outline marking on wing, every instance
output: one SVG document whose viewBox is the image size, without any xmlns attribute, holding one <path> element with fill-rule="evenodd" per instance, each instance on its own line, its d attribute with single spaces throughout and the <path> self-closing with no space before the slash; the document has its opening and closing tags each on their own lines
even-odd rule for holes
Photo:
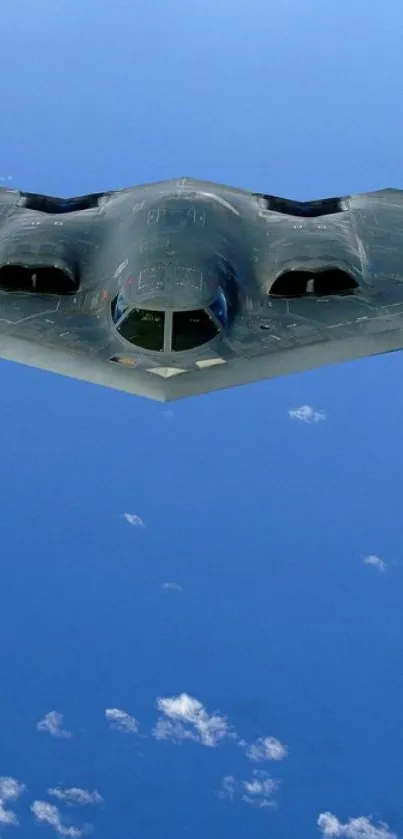
<svg viewBox="0 0 403 839">
<path fill-rule="evenodd" d="M 10 320 L 9 317 L 1 316 L 0 314 L 0 322 L 15 326 L 28 321 L 37 319 L 42 318 L 47 315 L 53 314 L 59 310 L 60 306 L 61 300 L 59 299 L 55 307 L 50 309 L 42 309 L 40 312 L 32 313 L 24 317 L 19 317 L 19 320 Z"/>
</svg>

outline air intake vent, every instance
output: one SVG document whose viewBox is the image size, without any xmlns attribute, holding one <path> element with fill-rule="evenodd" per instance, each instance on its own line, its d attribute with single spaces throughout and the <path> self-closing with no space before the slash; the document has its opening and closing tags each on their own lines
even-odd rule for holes
<svg viewBox="0 0 403 839">
<path fill-rule="evenodd" d="M 12 292 L 26 292 L 42 294 L 62 295 L 73 294 L 78 290 L 78 282 L 65 271 L 57 267 L 49 266 L 43 266 L 27 267 L 20 265 L 7 265 L 0 268 L 0 289 Z"/>
<path fill-rule="evenodd" d="M 355 279 L 348 273 L 340 269 L 335 268 L 315 272 L 303 270 L 288 271 L 284 273 L 276 279 L 271 288 L 269 294 L 273 296 L 287 298 L 295 298 L 307 295 L 326 296 L 352 294 L 359 286 Z"/>
<path fill-rule="evenodd" d="M 301 202 L 270 195 L 254 193 L 255 196 L 264 200 L 267 210 L 292 216 L 311 218 L 343 212 L 345 208 L 343 205 L 344 199 L 340 197 L 335 197 L 304 202 Z"/>
<path fill-rule="evenodd" d="M 103 193 L 93 194 L 72 198 L 62 198 L 30 193 L 21 193 L 24 200 L 24 208 L 50 214 L 60 214 L 81 211 L 96 208 L 99 204 L 100 199 L 103 197 Z"/>
</svg>

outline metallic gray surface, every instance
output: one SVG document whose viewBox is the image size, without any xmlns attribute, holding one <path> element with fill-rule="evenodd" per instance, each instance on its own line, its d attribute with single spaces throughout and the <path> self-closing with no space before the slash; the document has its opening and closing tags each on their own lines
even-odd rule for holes
<svg viewBox="0 0 403 839">
<path fill-rule="evenodd" d="M 340 198 L 336 213 L 324 205 L 325 215 L 312 215 L 312 204 L 294 205 L 291 216 L 282 200 L 187 177 L 74 199 L 53 199 L 0 188 L 0 268 L 8 264 L 58 266 L 71 273 L 77 270 L 81 285 L 76 295 L 58 296 L 0 290 L 0 357 L 162 401 L 167 401 L 335 363 L 403 348 L 403 191 L 390 189 Z M 123 286 L 135 306 L 169 311 L 207 306 L 222 286 L 233 303 L 235 314 L 226 332 L 198 349 L 179 353 L 153 353 L 135 348 L 118 335 L 111 318 L 111 301 Z M 269 291 L 275 279 L 286 270 L 300 268 L 312 271 L 333 265 L 348 271 L 360 285 L 354 295 L 288 299 L 270 298 Z M 27 208 L 33 202 L 42 201 L 42 210 Z M 126 365 L 110 361 L 111 357 L 124 357 Z M 211 366 L 198 368 L 205 361 Z"/>
</svg>

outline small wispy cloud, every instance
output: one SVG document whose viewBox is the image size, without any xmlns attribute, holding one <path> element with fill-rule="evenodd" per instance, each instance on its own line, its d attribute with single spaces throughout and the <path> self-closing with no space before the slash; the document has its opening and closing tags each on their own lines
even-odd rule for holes
<svg viewBox="0 0 403 839">
<path fill-rule="evenodd" d="M 158 709 L 164 716 L 158 720 L 153 732 L 155 738 L 161 740 L 170 740 L 177 742 L 187 739 L 195 740 L 205 746 L 214 747 L 224 738 L 228 735 L 228 724 L 226 718 L 216 713 L 209 715 L 201 702 L 183 692 L 181 695 L 163 698 L 158 698 L 156 702 Z"/>
<path fill-rule="evenodd" d="M 179 592 L 183 592 L 184 591 L 183 587 L 179 584 L 175 582 L 165 582 L 161 585 L 164 590 L 170 590 Z"/>
<path fill-rule="evenodd" d="M 123 513 L 123 517 L 127 523 L 128 523 L 132 526 L 137 527 L 144 527 L 145 525 L 143 520 L 139 515 L 125 512 L 127 513 Z"/>
<path fill-rule="evenodd" d="M 14 812 L 4 807 L 3 803 L 0 798 L 0 826 L 9 826 L 11 825 L 15 826 L 19 824 L 19 820 Z"/>
<path fill-rule="evenodd" d="M 267 737 L 263 738 L 260 738 L 253 744 L 249 746 L 246 753 L 248 758 L 253 761 L 259 762 L 268 760 L 273 761 L 279 761 L 285 758 L 288 753 L 288 749 L 277 739 L 273 737 Z"/>
<path fill-rule="evenodd" d="M 218 794 L 220 798 L 225 798 L 233 802 L 235 796 L 240 796 L 243 801 L 259 808 L 276 807 L 275 795 L 279 787 L 279 783 L 270 777 L 268 773 L 262 770 L 254 770 L 251 779 L 238 781 L 234 776 L 229 775 L 224 777 L 221 782 L 221 786 Z"/>
<path fill-rule="evenodd" d="M 163 741 L 170 741 L 174 743 L 179 743 L 185 740 L 191 740 L 200 742 L 200 739 L 195 732 L 187 728 L 180 722 L 159 718 L 152 730 L 152 734 L 156 740 Z"/>
<path fill-rule="evenodd" d="M 387 566 L 385 561 L 376 555 L 368 555 L 363 560 L 365 564 L 375 567 L 381 572 L 386 571 Z"/>
<path fill-rule="evenodd" d="M 102 803 L 103 800 L 101 795 L 96 791 L 91 791 L 77 787 L 66 788 L 58 787 L 47 789 L 48 795 L 52 796 L 70 805 L 90 805 Z"/>
<path fill-rule="evenodd" d="M 59 836 L 66 837 L 70 839 L 78 839 L 88 833 L 91 827 L 90 825 L 85 825 L 80 827 L 64 824 L 61 814 L 57 806 L 41 800 L 35 800 L 31 806 L 31 810 L 35 818 L 38 823 L 44 823 L 50 825 L 56 832 Z"/>
<path fill-rule="evenodd" d="M 221 798 L 225 798 L 231 801 L 233 800 L 238 789 L 239 785 L 234 776 L 229 775 L 222 778 L 221 785 L 218 795 Z"/>
<path fill-rule="evenodd" d="M 0 182 L 10 182 L 12 180 L 12 176 L 10 175 L 6 176 L 0 176 Z"/>
<path fill-rule="evenodd" d="M 71 732 L 63 728 L 63 723 L 64 715 L 56 711 L 51 711 L 44 715 L 44 718 L 37 723 L 37 730 L 47 732 L 52 736 L 59 738 L 67 739 L 72 737 Z"/>
<path fill-rule="evenodd" d="M 138 722 L 134 717 L 127 712 L 117 708 L 105 709 L 105 717 L 110 723 L 112 728 L 121 732 L 130 734 L 134 734 L 138 732 Z"/>
<path fill-rule="evenodd" d="M 317 824 L 321 831 L 323 837 L 346 837 L 346 839 L 398 839 L 397 835 L 389 831 L 389 826 L 385 823 L 379 823 L 377 827 L 366 817 L 351 818 L 348 822 L 342 823 L 336 816 L 329 812 L 323 812 L 318 817 Z"/>
<path fill-rule="evenodd" d="M 244 792 L 242 796 L 243 800 L 260 808 L 275 806 L 274 796 L 278 789 L 279 783 L 274 780 L 265 772 L 261 770 L 254 770 L 251 780 L 242 782 Z"/>
<path fill-rule="evenodd" d="M 326 419 L 326 413 L 322 410 L 316 410 L 311 406 L 307 405 L 303 405 L 296 409 L 289 410 L 289 417 L 294 418 L 306 423 L 317 423 Z"/>
<path fill-rule="evenodd" d="M 8 776 L 0 776 L 0 826 L 18 825 L 19 823 L 18 819 L 15 813 L 9 809 L 6 809 L 5 804 L 11 801 L 16 801 L 25 790 L 26 788 L 24 784 L 13 778 Z"/>
<path fill-rule="evenodd" d="M 17 800 L 20 796 L 26 789 L 25 785 L 19 781 L 9 776 L 0 776 L 0 796 L 1 800 L 6 801 Z"/>
</svg>

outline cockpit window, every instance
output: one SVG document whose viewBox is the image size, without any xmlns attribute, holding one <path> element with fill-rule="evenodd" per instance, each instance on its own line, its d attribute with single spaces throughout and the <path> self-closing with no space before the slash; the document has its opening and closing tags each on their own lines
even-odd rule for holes
<svg viewBox="0 0 403 839">
<path fill-rule="evenodd" d="M 213 339 L 218 333 L 218 328 L 205 310 L 194 311 L 174 312 L 173 315 L 172 338 L 172 347 L 173 351 L 180 351 L 189 350 L 201 345 Z"/>
<path fill-rule="evenodd" d="M 128 304 L 125 299 L 122 293 L 119 293 L 113 302 L 112 307 L 112 317 L 115 324 L 119 321 L 128 308 Z"/>
<path fill-rule="evenodd" d="M 164 347 L 164 322 L 165 316 L 164 312 L 158 311 L 152 311 L 133 308 L 117 325 L 117 329 L 119 333 L 124 339 L 141 348 L 152 351 L 162 351 Z"/>
<path fill-rule="evenodd" d="M 210 306 L 210 308 L 213 314 L 221 324 L 224 328 L 227 324 L 228 318 L 228 306 L 226 298 L 223 292 L 220 291 L 216 299 Z"/>
</svg>

